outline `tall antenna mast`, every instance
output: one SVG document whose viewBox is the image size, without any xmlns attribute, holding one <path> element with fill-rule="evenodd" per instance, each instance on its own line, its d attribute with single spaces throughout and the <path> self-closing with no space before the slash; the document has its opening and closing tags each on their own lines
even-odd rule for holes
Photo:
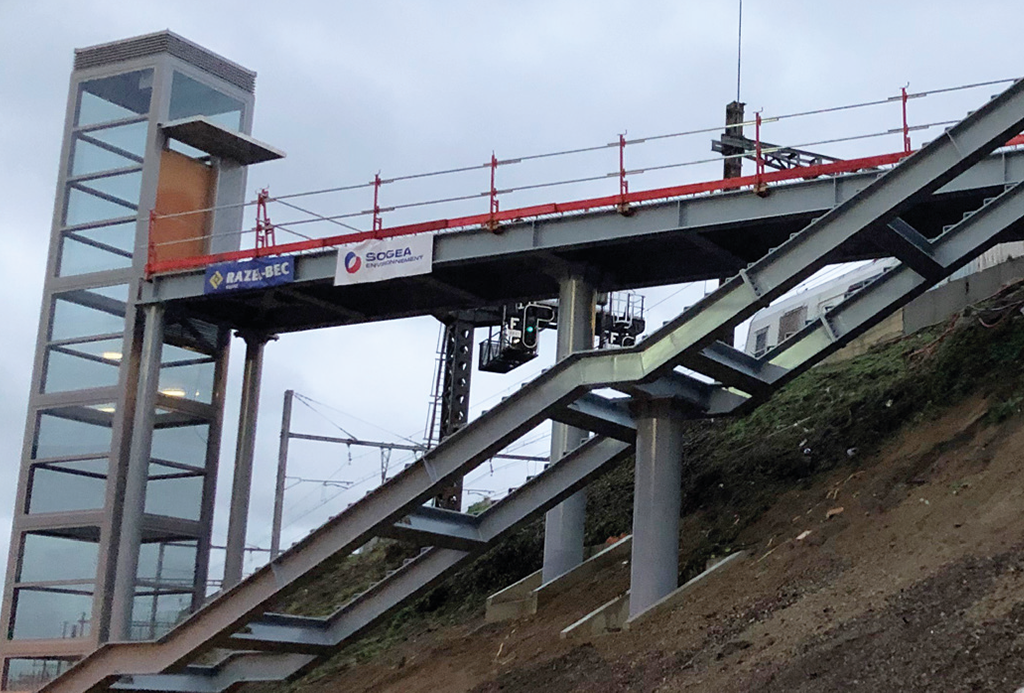
<svg viewBox="0 0 1024 693">
<path fill-rule="evenodd" d="M 737 63 L 736 92 L 736 101 L 740 102 L 741 65 L 742 47 L 742 28 L 743 0 L 739 0 L 738 19 Z"/>
</svg>

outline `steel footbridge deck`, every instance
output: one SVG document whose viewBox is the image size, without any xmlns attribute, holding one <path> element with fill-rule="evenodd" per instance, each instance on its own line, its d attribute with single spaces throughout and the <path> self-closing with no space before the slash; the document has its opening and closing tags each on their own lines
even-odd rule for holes
<svg viewBox="0 0 1024 693">
<path fill-rule="evenodd" d="M 193 316 L 238 328 L 284 332 L 462 310 L 558 296 L 558 277 L 566 267 L 585 267 L 599 291 L 614 291 L 733 276 L 818 217 L 861 192 L 885 172 L 877 169 L 799 180 L 769 188 L 766 197 L 757 196 L 748 189 L 634 205 L 627 215 L 612 210 L 504 224 L 498 233 L 479 228 L 435 235 L 433 273 L 373 284 L 333 287 L 337 250 L 309 250 L 296 258 L 296 282 L 282 287 L 229 295 L 203 296 L 203 268 L 156 276 L 144 291 L 144 301 L 160 301 Z M 927 238 L 933 238 L 1011 183 L 1024 179 L 1024 150 L 1013 148 L 994 153 L 925 199 L 912 201 L 901 217 Z M 870 259 L 892 254 L 867 237 L 856 237 L 834 250 L 828 262 Z"/>
<path fill-rule="evenodd" d="M 223 691 L 248 681 L 282 680 L 309 670 L 330 653 L 494 543 L 515 526 L 546 511 L 632 451 L 637 428 L 629 404 L 645 399 L 672 398 L 696 417 L 741 413 L 765 401 L 775 390 L 998 242 L 1019 237 L 1024 223 L 1024 161 L 1015 151 L 990 155 L 1024 128 L 1024 82 L 1018 82 L 928 145 L 886 172 L 867 172 L 782 186 L 765 198 L 741 192 L 654 204 L 624 216 L 611 212 L 510 225 L 501 234 L 462 232 L 437 236 L 434 275 L 361 290 L 333 288 L 334 252 L 300 257 L 294 286 L 223 299 L 202 296 L 199 272 L 155 277 L 146 299 L 237 327 L 284 331 L 426 313 L 490 302 L 554 295 L 554 282 L 541 269 L 549 264 L 576 263 L 599 270 L 598 286 L 608 290 L 729 275 L 723 286 L 630 349 L 582 352 L 567 358 L 427 453 L 424 457 L 233 588 L 214 596 L 205 607 L 157 641 L 106 644 L 41 689 L 47 693 L 115 690 L 201 692 Z M 902 263 L 760 358 L 751 357 L 715 339 L 832 261 L 893 255 Z M 596 435 L 478 517 L 421 507 L 448 480 L 464 474 L 548 418 L 587 429 Z M 316 576 L 328 558 L 349 553 L 373 536 L 403 536 L 433 547 L 325 619 L 267 613 L 280 594 Z M 196 663 L 216 647 L 231 651 L 215 664 Z M 710 385 L 683 372 L 683 367 L 714 379 Z M 607 388 L 621 393 L 618 397 L 600 396 Z"/>
</svg>

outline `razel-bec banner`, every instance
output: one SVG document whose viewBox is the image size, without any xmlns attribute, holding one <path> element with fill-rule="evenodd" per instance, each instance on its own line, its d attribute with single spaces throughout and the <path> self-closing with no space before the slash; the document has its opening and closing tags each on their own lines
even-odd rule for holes
<svg viewBox="0 0 1024 693">
<path fill-rule="evenodd" d="M 430 273 L 432 268 L 433 236 L 427 234 L 423 235 L 370 240 L 359 243 L 339 247 L 334 285 L 339 286 L 380 281 L 388 279 Z"/>
<path fill-rule="evenodd" d="M 205 273 L 204 294 L 221 293 L 245 289 L 262 288 L 294 282 L 294 256 L 280 256 L 279 257 L 257 258 L 243 261 L 219 263 L 208 266 Z"/>
</svg>

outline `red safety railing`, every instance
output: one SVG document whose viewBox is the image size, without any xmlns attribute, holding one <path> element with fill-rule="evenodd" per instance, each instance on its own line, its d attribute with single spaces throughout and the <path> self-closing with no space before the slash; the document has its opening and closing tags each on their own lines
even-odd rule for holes
<svg viewBox="0 0 1024 693">
<path fill-rule="evenodd" d="M 960 120 L 943 120 L 912 126 L 908 120 L 908 101 L 929 95 L 993 85 L 1011 81 L 999 80 L 911 94 L 903 86 L 899 95 L 880 100 L 766 118 L 758 111 L 753 120 L 731 126 L 754 126 L 754 175 L 660 187 L 630 192 L 628 176 L 719 161 L 730 158 L 751 157 L 749 153 L 632 169 L 626 169 L 626 147 L 684 136 L 723 132 L 724 126 L 632 139 L 620 134 L 617 141 L 602 145 L 501 160 L 493 153 L 485 164 L 384 179 L 378 173 L 367 183 L 272 197 L 266 189 L 260 191 L 255 201 L 237 206 L 256 206 L 255 241 L 251 248 L 229 252 L 183 257 L 174 252 L 174 243 L 195 243 L 198 239 L 178 239 L 162 243 L 150 242 L 146 276 L 197 269 L 216 262 L 242 260 L 265 255 L 303 253 L 366 240 L 478 227 L 498 234 L 504 224 L 542 217 L 611 209 L 627 215 L 632 205 L 673 198 L 749 188 L 759 195 L 766 195 L 769 185 L 894 165 L 912 153 L 911 132 L 950 125 Z M 766 156 L 782 148 L 763 144 L 762 131 L 766 123 L 895 103 L 901 104 L 901 126 L 873 133 L 828 139 L 796 145 L 801 148 L 900 134 L 902 141 L 901 151 L 766 172 Z M 499 166 L 600 151 L 611 148 L 618 149 L 618 168 L 612 173 L 499 189 L 497 182 Z M 481 170 L 489 169 L 490 185 L 486 192 L 381 207 L 382 186 L 394 183 Z M 508 193 L 605 180 L 613 176 L 618 179 L 618 193 L 568 201 L 528 205 L 501 210 L 499 197 Z M 428 220 L 384 227 L 383 214 L 433 205 L 471 201 L 487 196 L 488 212 Z M 349 213 L 325 216 L 291 202 L 296 198 L 367 189 L 373 188 L 373 208 Z M 318 221 L 344 227 L 346 232 L 313 239 L 293 228 Z M 271 224 L 268 207 L 272 203 L 300 212 L 306 217 L 285 223 Z M 176 217 L 214 212 L 218 207 L 169 215 L 150 214 L 150 224 L 173 222 Z M 300 236 L 302 240 L 277 244 L 275 228 Z M 347 224 L 343 219 L 367 217 L 371 225 L 367 231 Z M 1007 143 L 1008 147 L 1024 144 L 1024 137 L 1018 135 Z"/>
</svg>

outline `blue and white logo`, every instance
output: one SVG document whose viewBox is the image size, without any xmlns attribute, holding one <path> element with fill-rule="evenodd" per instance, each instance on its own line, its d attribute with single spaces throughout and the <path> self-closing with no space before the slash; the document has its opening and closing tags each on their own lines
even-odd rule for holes
<svg viewBox="0 0 1024 693">
<path fill-rule="evenodd" d="M 283 257 L 261 258 L 235 262 L 217 263 L 206 268 L 204 286 L 204 294 L 221 293 L 239 290 L 262 288 L 294 282 L 294 256 L 284 256 Z"/>
</svg>

